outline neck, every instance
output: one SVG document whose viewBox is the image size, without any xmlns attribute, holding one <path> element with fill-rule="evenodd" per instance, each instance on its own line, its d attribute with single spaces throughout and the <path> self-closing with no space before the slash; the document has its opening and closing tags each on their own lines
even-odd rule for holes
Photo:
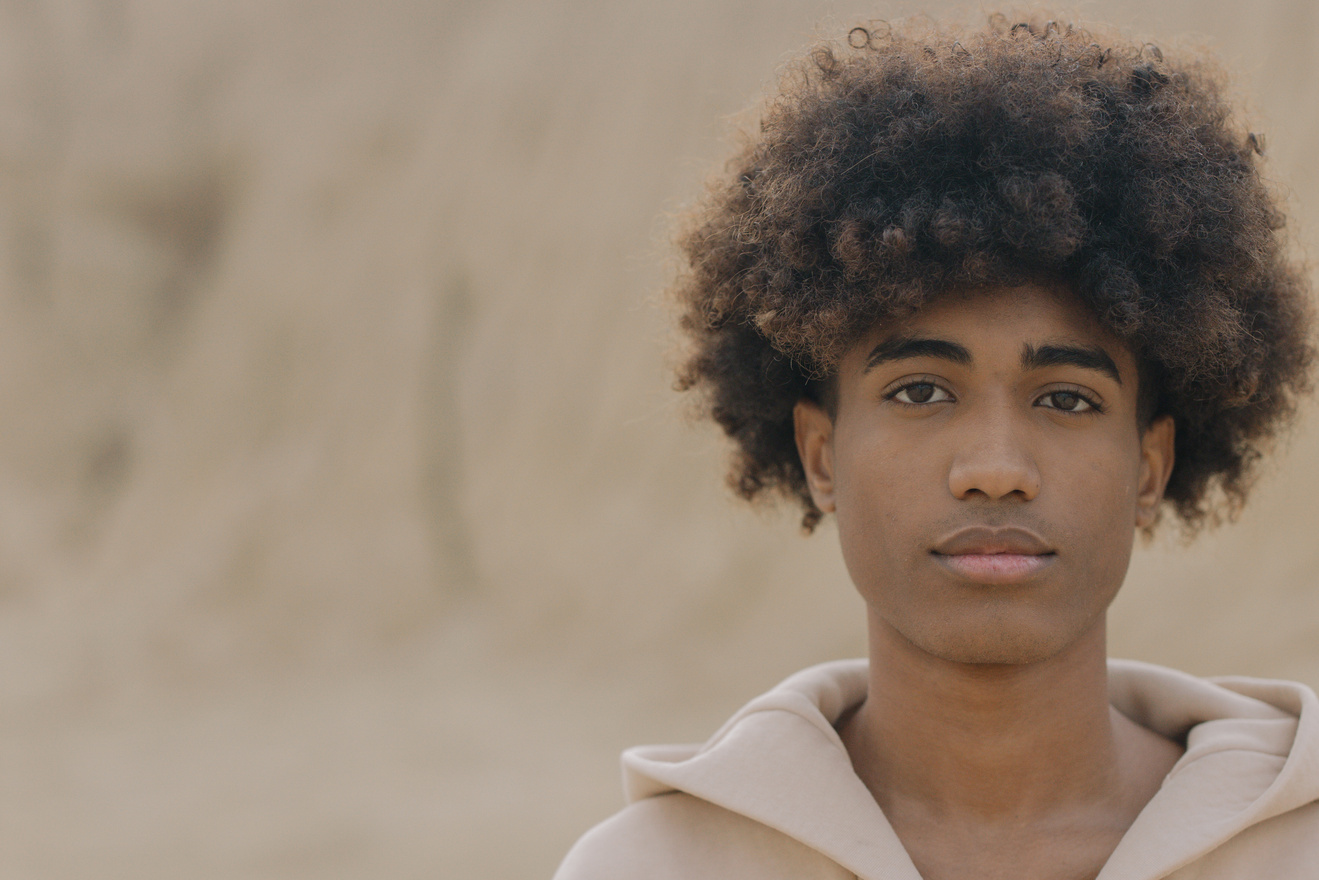
<svg viewBox="0 0 1319 880">
<path fill-rule="evenodd" d="M 934 816 L 974 816 L 983 821 L 1018 821 L 1096 802 L 1116 795 L 1121 787 L 1119 756 L 1124 720 L 1108 704 L 1104 620 L 1062 653 L 1040 662 L 1021 664 L 967 664 L 936 658 L 920 650 L 881 620 L 872 619 L 870 629 L 870 679 L 867 699 L 845 726 L 843 734 L 856 769 L 886 813 L 916 807 Z"/>
</svg>

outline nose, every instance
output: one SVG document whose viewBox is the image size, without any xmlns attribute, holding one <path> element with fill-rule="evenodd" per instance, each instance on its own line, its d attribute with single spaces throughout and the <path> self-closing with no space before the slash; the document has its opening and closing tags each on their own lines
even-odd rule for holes
<svg viewBox="0 0 1319 880">
<path fill-rule="evenodd" d="M 1016 425 L 1010 415 L 1001 409 L 966 425 L 965 441 L 957 450 L 948 475 L 950 492 L 959 500 L 973 499 L 978 497 L 996 500 L 1011 498 L 1027 501 L 1039 495 L 1041 480 L 1036 461 L 1028 445 L 1024 426 Z"/>
</svg>

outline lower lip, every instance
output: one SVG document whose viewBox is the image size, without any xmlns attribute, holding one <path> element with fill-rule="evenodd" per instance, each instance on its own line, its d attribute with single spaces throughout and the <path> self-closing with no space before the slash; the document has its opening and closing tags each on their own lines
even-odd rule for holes
<svg viewBox="0 0 1319 880">
<path fill-rule="evenodd" d="M 1054 554 L 1034 555 L 1003 553 L 999 554 L 969 554 L 949 555 L 935 554 L 936 558 L 963 578 L 982 583 L 1013 583 L 1028 579 L 1051 565 L 1055 558 Z"/>
</svg>

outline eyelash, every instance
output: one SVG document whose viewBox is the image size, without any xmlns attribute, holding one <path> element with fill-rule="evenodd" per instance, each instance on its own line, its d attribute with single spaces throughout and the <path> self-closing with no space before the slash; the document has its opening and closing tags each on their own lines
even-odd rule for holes
<svg viewBox="0 0 1319 880">
<path fill-rule="evenodd" d="M 938 403 L 944 401 L 925 401 L 921 402 L 897 400 L 898 395 L 912 388 L 922 386 L 928 386 L 947 395 L 950 400 L 953 396 L 951 391 L 938 382 L 929 378 L 922 377 L 903 382 L 898 386 L 883 393 L 883 399 L 887 401 L 893 401 L 902 406 L 911 407 L 920 407 L 927 406 L 933 403 Z"/>
<path fill-rule="evenodd" d="M 1071 410 L 1056 406 L 1044 407 L 1065 413 L 1076 414 L 1100 414 L 1105 411 L 1104 406 L 1090 394 L 1078 387 L 1069 386 L 1051 390 L 1039 396 L 1033 404 L 1039 406 L 1043 400 L 1062 394 L 1074 396 L 1086 405 L 1087 409 Z M 935 400 L 919 402 L 898 400 L 898 395 L 912 388 L 920 386 L 928 386 L 947 395 L 948 399 L 954 399 L 952 392 L 938 382 L 923 377 L 904 383 L 884 393 L 883 400 L 892 401 L 906 407 L 921 407 L 944 402 L 944 400 Z"/>
<path fill-rule="evenodd" d="M 1079 387 L 1069 386 L 1070 387 L 1055 388 L 1038 397 L 1035 405 L 1039 405 L 1039 401 L 1060 394 L 1072 395 L 1087 405 L 1089 409 L 1081 410 L 1065 410 L 1058 407 L 1049 407 L 1063 412 L 1077 414 L 1102 414 L 1105 410 L 1103 405 L 1094 397 Z"/>
</svg>

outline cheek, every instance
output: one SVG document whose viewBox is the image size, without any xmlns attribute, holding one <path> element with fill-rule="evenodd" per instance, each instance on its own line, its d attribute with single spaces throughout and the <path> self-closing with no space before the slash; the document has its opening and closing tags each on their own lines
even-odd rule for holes
<svg viewBox="0 0 1319 880">
<path fill-rule="evenodd" d="M 946 479 L 940 479 L 938 458 L 927 445 L 911 449 L 896 437 L 873 431 L 864 445 L 853 439 L 838 446 L 846 453 L 836 458 L 835 516 L 844 558 L 854 577 L 862 577 L 865 571 L 894 566 L 904 556 L 898 550 L 910 543 L 913 528 L 934 515 L 929 509 L 941 503 L 940 486 L 946 486 Z"/>
<path fill-rule="evenodd" d="M 1058 487 L 1072 511 L 1069 542 L 1084 559 L 1083 569 L 1100 592 L 1115 593 L 1126 575 L 1134 540 L 1139 478 L 1139 443 L 1119 436 L 1098 448 L 1092 448 L 1080 468 L 1074 460 L 1071 467 L 1058 471 L 1069 476 L 1054 478 L 1070 484 Z"/>
<path fill-rule="evenodd" d="M 844 521 L 851 524 L 877 526 L 883 525 L 892 510 L 885 500 L 903 491 L 905 480 L 900 476 L 907 468 L 899 447 L 881 435 L 871 434 L 858 436 L 856 432 L 840 431 L 835 444 L 835 497 L 840 528 L 844 528 Z"/>
<path fill-rule="evenodd" d="M 1133 526 L 1137 500 L 1141 461 L 1139 439 L 1118 435 L 1088 451 L 1083 460 L 1087 465 L 1081 469 L 1073 468 L 1087 488 L 1074 490 L 1082 497 L 1088 496 L 1093 500 L 1089 506 L 1095 516 L 1112 516 L 1125 521 L 1129 526 Z"/>
</svg>

